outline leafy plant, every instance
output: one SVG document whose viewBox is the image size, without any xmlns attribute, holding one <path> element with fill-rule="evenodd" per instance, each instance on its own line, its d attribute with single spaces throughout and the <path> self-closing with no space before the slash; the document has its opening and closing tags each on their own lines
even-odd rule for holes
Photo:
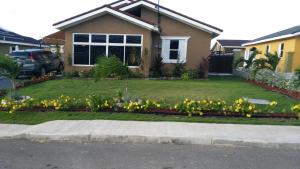
<svg viewBox="0 0 300 169">
<path fill-rule="evenodd" d="M 20 67 L 18 65 L 12 58 L 4 56 L 0 56 L 0 74 L 1 76 L 5 76 L 11 79 L 13 88 L 13 91 L 15 88 L 15 80 L 17 77 L 20 71 Z"/>
<path fill-rule="evenodd" d="M 162 60 L 163 60 L 161 56 L 159 55 L 158 55 L 154 58 L 154 62 L 153 65 L 151 69 L 151 76 L 154 77 L 161 77 L 163 74 L 162 70 L 163 64 Z"/>
<path fill-rule="evenodd" d="M 274 54 L 269 53 L 265 54 L 265 58 L 260 58 L 253 61 L 252 65 L 254 69 L 253 70 L 255 75 L 257 71 L 263 69 L 268 69 L 274 71 L 275 71 L 278 64 L 280 60 L 280 58 L 277 53 L 277 52 Z"/>
<path fill-rule="evenodd" d="M 120 60 L 120 59 L 115 56 L 111 56 L 107 57 L 99 57 L 96 64 L 95 69 L 94 76 L 97 82 L 99 79 L 106 78 L 114 78 L 123 79 L 128 77 L 129 73 L 127 66 L 123 65 L 123 64 Z"/>
<path fill-rule="evenodd" d="M 173 76 L 176 77 L 181 77 L 184 71 L 185 71 L 184 64 L 182 63 L 178 60 L 176 64 L 175 63 L 175 67 L 173 71 Z"/>
<path fill-rule="evenodd" d="M 188 80 L 199 79 L 201 78 L 201 74 L 200 74 L 199 70 L 187 70 L 182 74 L 181 79 L 184 80 Z"/>
<path fill-rule="evenodd" d="M 242 64 L 246 65 L 244 66 L 247 70 L 248 69 L 252 66 L 253 62 L 254 61 L 256 57 L 259 52 L 257 50 L 253 50 L 255 51 L 252 51 L 252 53 L 249 57 L 248 59 L 242 58 L 239 59 L 239 61 L 238 59 L 234 65 L 235 68 L 239 66 L 238 65 Z"/>
</svg>

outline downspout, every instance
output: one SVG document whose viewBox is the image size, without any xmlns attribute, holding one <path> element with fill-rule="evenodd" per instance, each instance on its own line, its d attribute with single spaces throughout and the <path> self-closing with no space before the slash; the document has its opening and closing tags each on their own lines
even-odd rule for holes
<svg viewBox="0 0 300 169">
<path fill-rule="evenodd" d="M 157 24 L 158 32 L 159 38 L 158 36 L 157 51 L 157 55 L 161 54 L 160 53 L 160 49 L 161 43 L 160 45 L 161 39 L 161 22 L 160 7 L 160 0 L 158 0 L 157 7 Z M 162 56 L 158 56 L 156 57 L 160 57 Z"/>
</svg>

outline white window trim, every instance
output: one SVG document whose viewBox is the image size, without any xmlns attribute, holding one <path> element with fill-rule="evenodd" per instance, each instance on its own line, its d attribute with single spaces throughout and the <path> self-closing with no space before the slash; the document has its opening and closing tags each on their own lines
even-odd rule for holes
<svg viewBox="0 0 300 169">
<path fill-rule="evenodd" d="M 180 40 L 178 41 L 183 40 L 187 41 L 186 42 L 185 50 L 184 54 L 180 54 L 179 59 L 182 63 L 186 63 L 187 59 L 188 40 L 190 39 L 190 36 L 161 36 L 161 39 L 164 40 Z M 163 61 L 161 62 L 169 64 L 173 64 L 178 62 L 178 59 L 174 59 L 164 58 L 162 55 Z M 163 46 L 162 44 L 161 54 L 163 55 L 164 53 L 162 52 L 166 49 L 163 49 L 164 44 Z M 180 41 L 179 44 L 178 53 L 182 52 L 180 50 Z M 170 52 L 171 50 L 169 47 L 168 51 Z"/>
<path fill-rule="evenodd" d="M 109 46 L 124 46 L 124 50 L 123 63 L 125 66 L 125 51 L 126 47 L 141 47 L 141 58 L 143 54 L 143 35 L 141 34 L 115 34 L 97 33 L 73 33 L 72 36 L 72 66 L 79 67 L 91 67 L 95 66 L 90 64 L 91 50 L 91 46 L 105 46 L 106 48 L 106 57 L 108 57 L 108 50 Z M 89 45 L 89 65 L 78 64 L 74 64 L 74 45 Z M 124 39 L 123 43 L 109 43 L 109 36 L 112 35 L 121 35 L 125 38 Z M 92 35 L 106 35 L 106 43 L 100 43 L 92 42 Z M 126 43 L 127 37 L 128 36 L 141 36 L 141 43 L 139 44 Z M 89 42 L 74 42 L 75 38 L 75 35 L 89 35 Z M 138 68 L 141 66 L 128 66 L 128 68 Z"/>
</svg>

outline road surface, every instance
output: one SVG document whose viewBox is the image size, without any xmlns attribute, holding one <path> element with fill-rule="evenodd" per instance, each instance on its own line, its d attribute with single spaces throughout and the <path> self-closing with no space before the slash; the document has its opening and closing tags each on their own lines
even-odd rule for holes
<svg viewBox="0 0 300 169">
<path fill-rule="evenodd" d="M 115 144 L 91 143 L 87 144 L 67 143 L 35 143 L 24 140 L 0 140 L 0 169 L 300 169 L 300 150 L 284 149 L 268 149 L 260 148 L 238 147 L 205 146 L 193 145 L 174 145 L 152 144 Z"/>
</svg>

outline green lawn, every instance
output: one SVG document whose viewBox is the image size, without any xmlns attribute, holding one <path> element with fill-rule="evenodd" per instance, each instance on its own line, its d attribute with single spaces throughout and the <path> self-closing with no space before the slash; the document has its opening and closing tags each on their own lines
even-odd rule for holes
<svg viewBox="0 0 300 169">
<path fill-rule="evenodd" d="M 158 121 L 181 122 L 204 123 L 220 123 L 227 124 L 225 123 L 234 124 L 244 124 L 267 125 L 287 125 L 300 126 L 300 120 L 292 119 L 289 120 L 285 119 L 266 119 L 244 118 L 214 118 L 212 117 L 208 118 L 198 117 L 176 116 L 149 115 L 145 114 L 121 113 L 101 113 L 79 112 L 18 112 L 11 114 L 4 112 L 0 112 L 0 123 L 28 124 L 32 125 L 34 124 L 38 124 L 49 121 L 58 120 L 113 120 L 136 121 Z"/>
<path fill-rule="evenodd" d="M 213 77 L 208 80 L 183 81 L 179 80 L 178 81 L 146 80 L 107 80 L 96 82 L 92 80 L 82 79 L 63 79 L 50 81 L 24 88 L 18 91 L 22 94 L 31 96 L 35 98 L 56 98 L 63 94 L 66 95 L 79 98 L 83 98 L 90 94 L 96 93 L 109 96 L 114 95 L 117 89 L 125 90 L 126 85 L 128 84 L 128 91 L 130 96 L 135 96 L 143 98 L 149 98 L 157 100 L 165 99 L 169 103 L 173 104 L 186 98 L 199 99 L 209 98 L 212 99 L 224 99 L 231 103 L 237 98 L 244 97 L 260 99 L 275 100 L 279 102 L 278 111 L 283 109 L 290 110 L 290 105 L 300 102 L 283 95 L 274 92 L 268 91 L 248 83 L 238 78 L 230 77 Z"/>
</svg>

